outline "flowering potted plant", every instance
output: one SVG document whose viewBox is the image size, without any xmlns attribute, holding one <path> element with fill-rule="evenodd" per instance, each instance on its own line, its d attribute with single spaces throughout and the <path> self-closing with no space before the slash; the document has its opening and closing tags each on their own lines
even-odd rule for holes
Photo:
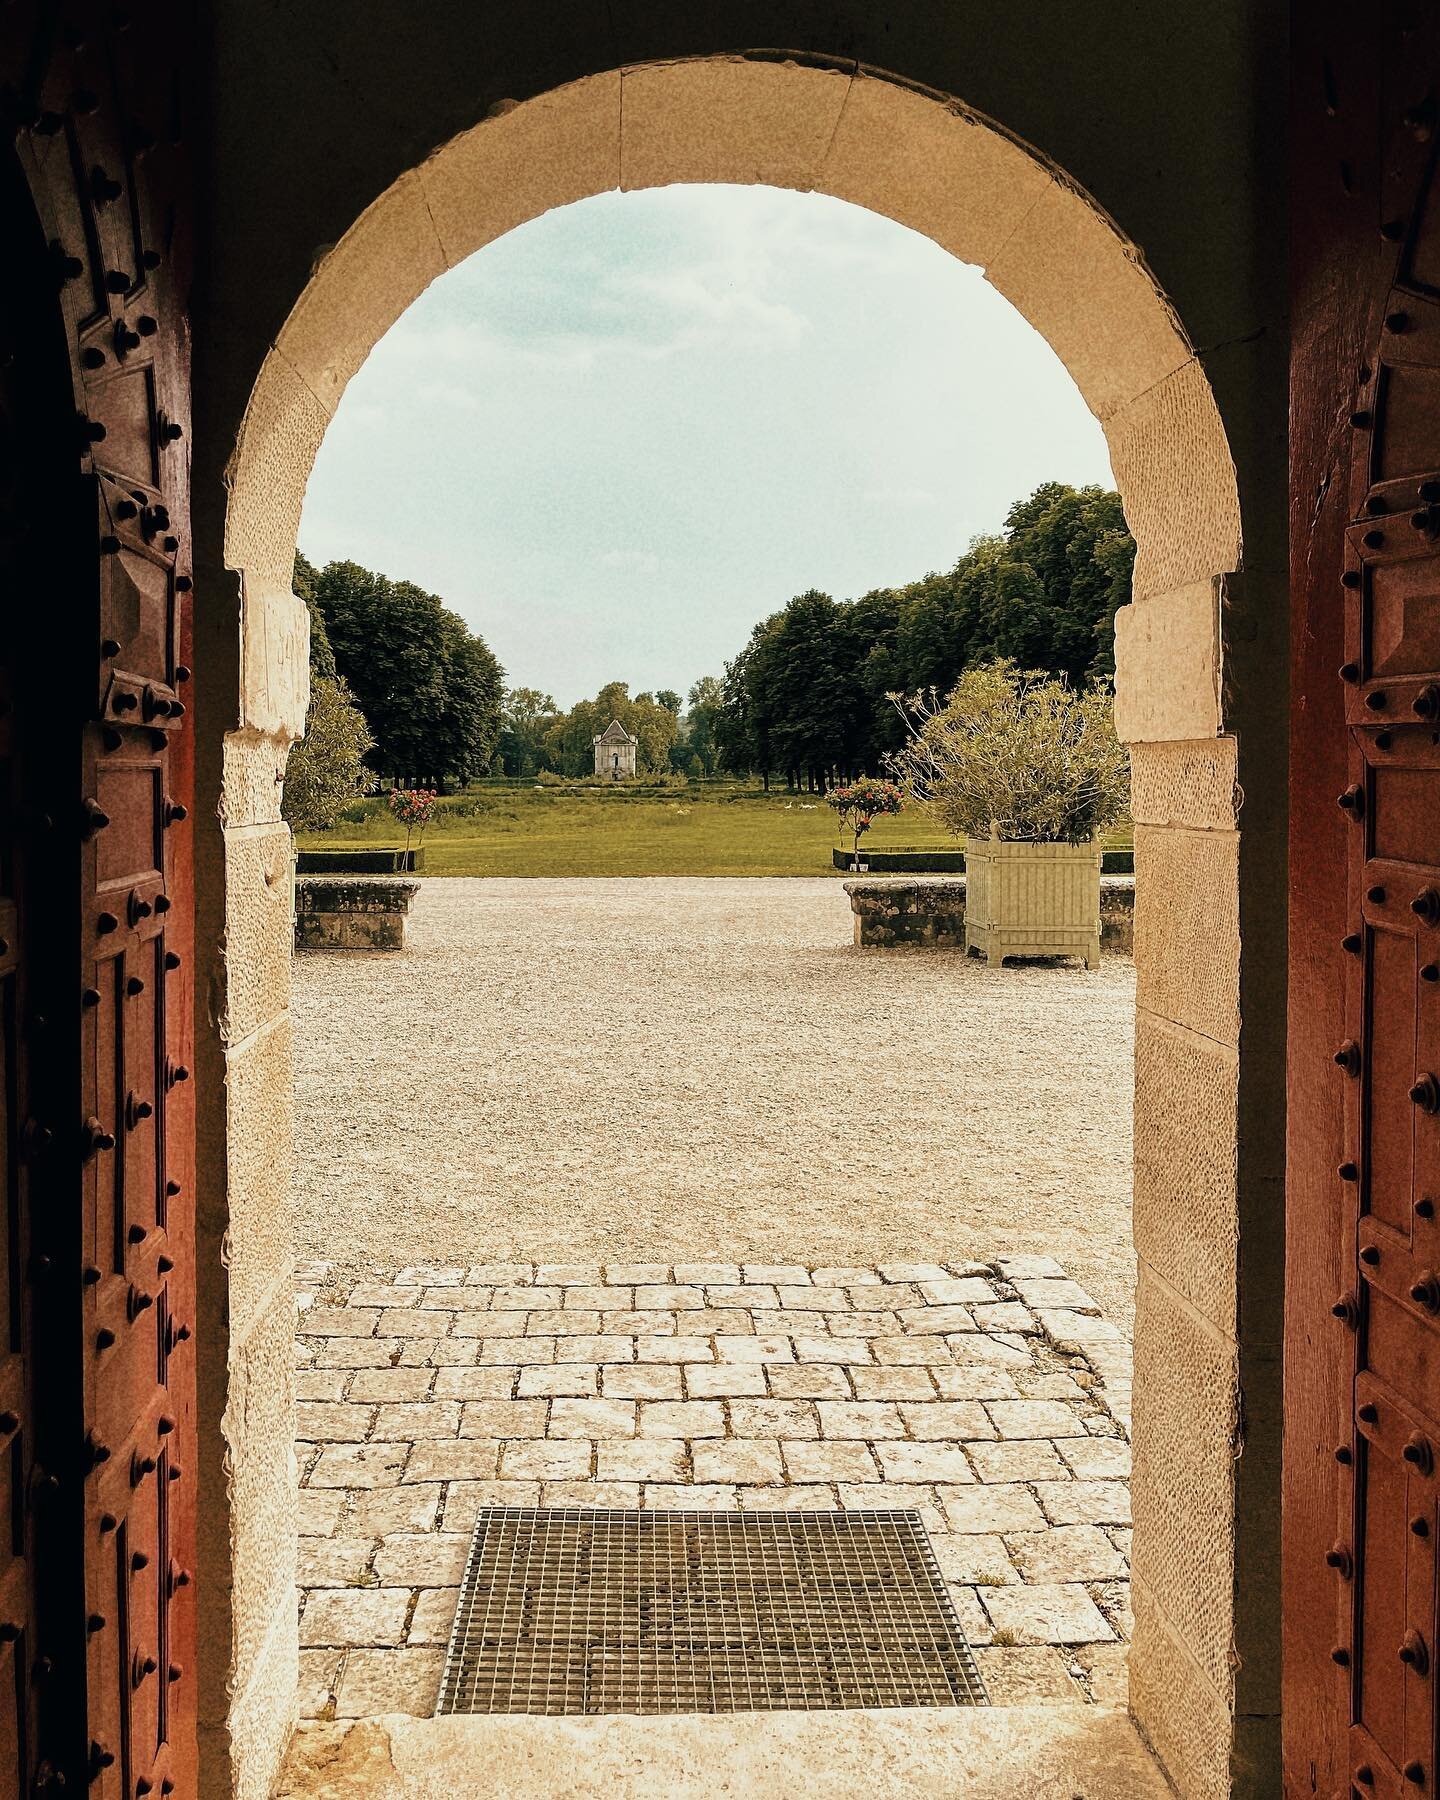
<svg viewBox="0 0 1440 1800">
<path fill-rule="evenodd" d="M 406 845 L 401 857 L 401 871 L 414 872 L 423 868 L 423 843 L 425 832 L 434 815 L 438 796 L 435 790 L 395 788 L 389 794 L 389 805 L 392 816 L 406 829 Z M 411 848 L 412 834 L 418 831 L 419 836 L 415 849 Z"/>
<path fill-rule="evenodd" d="M 1129 792 L 1128 756 L 1115 733 L 1112 696 L 1106 686 L 1076 691 L 1063 678 L 1018 670 L 1013 660 L 1003 659 L 966 671 L 942 705 L 935 696 L 893 697 L 912 734 L 907 744 L 891 758 L 892 769 L 951 831 L 966 838 L 966 950 L 982 950 L 993 967 L 1009 955 L 1080 955 L 1090 969 L 1099 966 L 1100 834 L 1125 813 Z"/>
<path fill-rule="evenodd" d="M 853 833 L 851 862 L 852 872 L 863 873 L 867 866 L 860 862 L 860 839 L 870 828 L 875 817 L 898 814 L 902 809 L 904 801 L 903 789 L 891 781 L 862 778 L 850 784 L 832 789 L 826 801 L 836 811 L 840 830 Z"/>
</svg>

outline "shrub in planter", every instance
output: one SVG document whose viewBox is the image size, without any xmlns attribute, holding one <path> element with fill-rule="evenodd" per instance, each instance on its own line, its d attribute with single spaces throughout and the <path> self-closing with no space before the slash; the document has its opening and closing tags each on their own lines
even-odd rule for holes
<svg viewBox="0 0 1440 1800">
<path fill-rule="evenodd" d="M 1074 690 L 1063 679 L 1021 671 L 1007 658 L 965 672 L 942 706 L 931 696 L 895 699 L 912 735 L 892 760 L 893 770 L 953 833 L 965 838 L 967 880 L 966 947 L 983 951 L 994 966 L 1007 955 L 1082 955 L 1089 967 L 1099 966 L 1100 833 L 1122 816 L 1128 800 L 1128 758 L 1115 733 L 1109 689 Z"/>
<path fill-rule="evenodd" d="M 349 817 L 369 778 L 362 758 L 373 742 L 369 729 L 343 679 L 318 675 L 313 678 L 304 736 L 291 750 L 286 770 L 282 806 L 283 817 L 297 832 L 332 829 L 339 819 Z"/>
</svg>

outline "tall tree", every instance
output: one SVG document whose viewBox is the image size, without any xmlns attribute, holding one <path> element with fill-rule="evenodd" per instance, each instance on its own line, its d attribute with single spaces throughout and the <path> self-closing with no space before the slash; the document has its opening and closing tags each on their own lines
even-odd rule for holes
<svg viewBox="0 0 1440 1800">
<path fill-rule="evenodd" d="M 689 691 L 683 725 L 685 746 L 699 764 L 699 773 L 711 777 L 716 771 L 720 750 L 716 729 L 717 721 L 724 699 L 722 684 L 716 677 L 706 676 L 696 682 Z"/>
<path fill-rule="evenodd" d="M 381 774 L 465 781 L 486 770 L 498 739 L 504 674 L 486 645 L 436 596 L 409 582 L 393 580 L 348 561 L 328 564 L 315 579 L 315 603 L 322 614 L 338 670 L 354 692 L 375 739 L 369 762 Z"/>
<path fill-rule="evenodd" d="M 442 636 L 446 657 L 446 705 L 437 726 L 437 748 L 440 772 L 463 783 L 488 771 L 498 742 L 505 673 L 484 641 L 470 632 L 462 618 L 447 610 L 442 613 Z"/>
<path fill-rule="evenodd" d="M 335 824 L 344 805 L 366 789 L 367 778 L 364 757 L 372 742 L 370 731 L 345 682 L 337 675 L 334 656 L 316 597 L 317 571 L 297 550 L 292 586 L 310 613 L 310 696 L 303 738 L 291 749 L 286 765 L 281 814 L 295 830 L 328 829 Z"/>
<path fill-rule="evenodd" d="M 306 605 L 310 620 L 310 666 L 312 677 L 334 678 L 337 673 L 333 651 L 329 641 L 324 618 L 317 599 L 319 572 L 297 548 L 292 581 L 293 591 Z"/>
<path fill-rule="evenodd" d="M 774 764 L 768 737 L 767 722 L 757 703 L 752 680 L 768 621 L 753 628 L 750 641 L 734 659 L 727 661 L 721 686 L 723 699 L 714 720 L 718 765 L 733 774 L 760 772 L 767 788 Z"/>
<path fill-rule="evenodd" d="M 534 688 L 523 687 L 507 690 L 502 703 L 499 754 L 506 774 L 521 777 L 531 776 L 547 765 L 544 760 L 544 742 L 547 732 L 558 717 L 558 710 L 552 697 Z"/>
<path fill-rule="evenodd" d="M 670 751 L 679 738 L 679 694 L 670 695 L 677 703 L 673 709 L 659 696 L 643 693 L 637 696 L 619 720 L 638 741 L 637 761 L 642 772 L 653 775 L 667 772 L 670 767 Z"/>
<path fill-rule="evenodd" d="M 778 768 L 823 789 L 828 772 L 845 757 L 853 698 L 840 622 L 841 610 L 830 596 L 813 588 L 791 600 L 769 623 L 758 645 L 752 676 L 756 709 L 765 720 L 766 736 Z"/>
</svg>

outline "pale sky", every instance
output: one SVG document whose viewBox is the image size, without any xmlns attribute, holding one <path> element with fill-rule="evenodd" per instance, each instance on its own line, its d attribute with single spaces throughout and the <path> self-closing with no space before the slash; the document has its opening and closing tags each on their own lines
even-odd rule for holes
<svg viewBox="0 0 1440 1800">
<path fill-rule="evenodd" d="M 811 586 L 843 599 L 951 566 L 974 534 L 998 529 L 1010 504 L 1047 479 L 1112 485 L 1105 440 L 1049 347 L 974 269 L 892 221 L 830 198 L 757 187 L 686 186 L 583 200 L 514 230 L 435 283 L 390 330 L 349 385 L 313 469 L 299 543 L 315 563 L 347 558 L 436 592 L 488 640 L 514 686 L 540 687 L 566 707 L 612 680 L 684 691 L 741 649 L 754 622 Z"/>
</svg>

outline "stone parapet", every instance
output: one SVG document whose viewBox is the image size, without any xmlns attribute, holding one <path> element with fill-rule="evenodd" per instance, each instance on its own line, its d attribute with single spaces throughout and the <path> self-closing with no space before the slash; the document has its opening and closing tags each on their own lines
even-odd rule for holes
<svg viewBox="0 0 1440 1800">
<path fill-rule="evenodd" d="M 963 877 L 932 877 L 928 878 L 855 880 L 842 883 L 854 913 L 854 941 L 857 946 L 889 948 L 908 945 L 963 948 L 967 880 Z M 1134 878 L 1129 876 L 1102 876 L 1100 911 L 1102 949 L 1121 955 L 1133 954 Z"/>
<path fill-rule="evenodd" d="M 420 883 L 411 880 L 347 876 L 302 876 L 296 879 L 296 944 L 303 949 L 375 950 L 388 951 L 404 949 L 408 913 Z"/>
</svg>

